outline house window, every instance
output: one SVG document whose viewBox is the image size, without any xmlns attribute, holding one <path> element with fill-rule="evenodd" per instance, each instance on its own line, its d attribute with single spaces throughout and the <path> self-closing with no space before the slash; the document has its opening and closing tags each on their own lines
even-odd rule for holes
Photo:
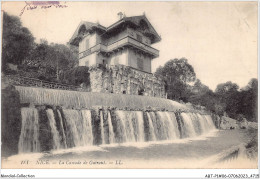
<svg viewBox="0 0 260 179">
<path fill-rule="evenodd" d="M 137 40 L 140 42 L 142 42 L 142 36 L 137 34 Z"/>
<path fill-rule="evenodd" d="M 137 60 L 137 65 L 138 69 L 143 70 L 144 66 L 143 67 L 144 63 L 143 65 L 143 59 L 139 58 Z"/>
<path fill-rule="evenodd" d="M 86 50 L 89 49 L 89 39 L 86 39 Z"/>
</svg>

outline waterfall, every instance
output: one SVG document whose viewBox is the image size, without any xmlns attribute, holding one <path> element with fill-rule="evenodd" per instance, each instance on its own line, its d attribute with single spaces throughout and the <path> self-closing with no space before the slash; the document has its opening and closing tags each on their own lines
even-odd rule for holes
<svg viewBox="0 0 260 179">
<path fill-rule="evenodd" d="M 155 134 L 154 130 L 155 132 L 153 125 L 152 119 L 149 112 L 145 113 L 147 114 L 149 126 L 149 140 L 152 141 L 156 141 L 156 138 Z"/>
<path fill-rule="evenodd" d="M 196 131 L 194 132 L 198 135 L 202 134 L 201 124 L 200 123 L 198 116 L 194 113 L 187 113 L 190 117 L 192 121 L 194 130 Z"/>
<path fill-rule="evenodd" d="M 172 136 L 171 139 L 179 139 L 180 137 L 179 129 L 178 128 L 178 124 L 174 113 L 166 112 L 167 119 L 170 127 L 170 131 L 171 135 L 169 136 Z"/>
<path fill-rule="evenodd" d="M 181 113 L 182 118 L 184 123 L 184 131 L 187 137 L 192 137 L 196 136 L 196 134 L 192 121 L 191 117 L 187 114 L 185 113 Z"/>
<path fill-rule="evenodd" d="M 92 130 L 91 115 L 91 111 L 89 110 L 81 110 L 82 120 L 83 126 L 82 124 L 83 128 L 83 136 L 82 134 L 83 138 L 83 143 L 84 141 L 83 145 L 88 146 L 94 145 L 93 144 L 93 134 Z"/>
<path fill-rule="evenodd" d="M 164 140 L 172 140 L 178 138 L 178 136 L 177 136 L 175 131 L 178 130 L 178 127 L 173 124 L 173 120 L 171 118 L 170 114 L 167 112 L 157 112 L 157 113 L 159 116 L 160 126 L 159 131 L 160 129 L 161 139 Z"/>
<path fill-rule="evenodd" d="M 144 122 L 143 115 L 142 111 L 137 111 L 135 112 L 137 117 L 138 118 L 136 118 L 138 126 L 138 136 L 137 141 L 140 142 L 144 142 L 145 138 L 143 137 L 145 137 L 144 130 Z"/>
<path fill-rule="evenodd" d="M 123 142 L 143 142 L 145 137 L 144 128 L 144 122 L 143 115 L 142 111 L 125 111 L 117 110 L 116 113 L 120 121 L 120 126 L 119 124 L 118 129 L 119 135 L 123 137 Z"/>
<path fill-rule="evenodd" d="M 197 114 L 196 114 L 198 117 L 202 132 L 203 133 L 204 133 L 208 132 L 209 128 L 208 130 L 208 126 L 205 119 L 201 116 L 203 115 Z"/>
<path fill-rule="evenodd" d="M 105 144 L 105 140 L 104 127 L 104 117 L 103 119 L 104 115 L 103 117 L 103 112 L 101 109 L 100 114 L 100 126 L 101 134 L 102 144 Z"/>
<path fill-rule="evenodd" d="M 93 138 L 92 129 L 91 118 L 91 114 L 89 110 L 80 110 L 82 111 L 77 110 L 65 109 L 63 110 L 66 121 L 66 122 L 68 125 L 68 127 L 67 132 L 70 137 L 71 135 L 72 144 L 73 142 L 75 147 L 80 146 L 93 145 Z"/>
<path fill-rule="evenodd" d="M 106 116 L 101 110 L 99 114 L 100 121 L 92 119 L 91 110 L 59 109 L 56 110 L 50 109 L 45 110 L 47 116 L 46 120 L 40 119 L 38 118 L 45 115 L 39 115 L 37 109 L 32 107 L 28 108 L 23 107 L 21 110 L 22 121 L 21 132 L 18 147 L 20 153 L 37 152 L 41 152 L 41 147 L 39 139 L 41 140 L 39 128 L 39 124 L 46 122 L 50 133 L 50 148 L 46 150 L 84 146 L 90 146 L 94 144 L 98 144 L 101 136 L 102 144 L 109 143 L 139 142 L 150 141 L 172 140 L 179 139 L 181 135 L 179 129 L 180 127 L 182 130 L 182 137 L 194 137 L 198 135 L 207 133 L 211 130 L 216 129 L 210 115 L 203 115 L 196 113 L 180 113 L 181 118 L 176 119 L 175 113 L 166 111 L 149 112 L 145 112 L 147 118 L 144 118 L 144 113 L 141 111 L 126 111 L 120 110 L 112 111 L 108 110 Z M 94 132 L 98 130 L 98 134 Z"/>
<path fill-rule="evenodd" d="M 64 144 L 64 148 L 67 148 L 67 144 L 66 140 L 65 131 L 63 125 L 62 117 L 60 112 L 58 109 L 57 111 L 59 119 L 62 132 L 63 142 Z"/>
<path fill-rule="evenodd" d="M 46 112 L 47 112 L 47 116 L 49 120 L 49 123 L 51 128 L 51 132 L 53 140 L 53 149 L 59 149 L 60 147 L 60 141 L 59 134 L 57 130 L 56 124 L 53 111 L 52 109 L 47 109 Z"/>
<path fill-rule="evenodd" d="M 160 134 L 157 123 L 158 123 L 157 116 L 156 118 L 155 112 L 147 112 L 148 120 L 149 122 L 149 116 L 151 121 L 152 126 L 150 126 L 154 129 L 151 131 L 153 131 L 155 138 L 154 136 L 154 140 L 160 140 Z M 149 123 L 150 125 L 150 122 Z"/>
<path fill-rule="evenodd" d="M 160 136 L 160 140 L 169 140 L 171 133 L 170 135 L 171 131 L 170 133 L 169 128 L 170 123 L 169 125 L 167 117 L 165 113 L 165 112 L 158 111 L 157 113 L 158 115 L 157 124 L 159 131 Z M 159 126 L 158 124 L 159 121 Z"/>
<path fill-rule="evenodd" d="M 131 117 L 131 112 L 125 111 L 124 110 L 125 115 L 125 119 L 123 120 L 125 123 L 125 127 L 127 138 L 127 142 L 135 142 L 135 138 L 133 125 Z"/>
<path fill-rule="evenodd" d="M 210 115 L 204 115 L 204 116 L 206 119 L 208 126 L 209 130 L 215 129 L 216 128 Z"/>
<path fill-rule="evenodd" d="M 78 111 L 69 109 L 65 109 L 63 110 L 67 125 L 68 125 L 67 131 L 66 131 L 68 136 L 71 136 L 71 138 L 72 141 L 69 141 L 75 145 L 73 146 L 80 146 L 80 138 L 77 127 L 81 127 L 76 124 L 76 122 L 80 119 L 78 119 L 80 115 L 79 115 Z"/>
<path fill-rule="evenodd" d="M 109 142 L 110 144 L 115 142 L 115 139 L 113 127 L 111 117 L 110 111 L 108 111 L 108 119 L 106 120 L 108 120 L 109 134 Z"/>
<path fill-rule="evenodd" d="M 21 132 L 19 141 L 18 146 L 18 151 L 19 153 L 38 152 L 40 151 L 39 134 L 39 119 L 38 112 L 36 108 L 28 108 L 23 107 L 21 110 L 22 121 Z"/>
<path fill-rule="evenodd" d="M 117 130 L 119 134 L 121 139 L 122 139 L 121 142 L 126 142 L 127 140 L 127 138 L 125 123 L 124 121 L 126 117 L 124 113 L 124 111 L 117 111 L 115 112 L 119 119 L 119 124 Z"/>
</svg>

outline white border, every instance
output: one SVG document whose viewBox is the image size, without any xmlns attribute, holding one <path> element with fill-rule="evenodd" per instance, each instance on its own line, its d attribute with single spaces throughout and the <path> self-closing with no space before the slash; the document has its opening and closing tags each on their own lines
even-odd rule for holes
<svg viewBox="0 0 260 179">
<path fill-rule="evenodd" d="M 258 158 L 258 169 L 1 169 L 0 173 L 6 175 L 35 175 L 36 178 L 114 178 L 112 179 L 119 178 L 205 178 L 206 174 L 227 174 L 225 175 L 232 174 L 246 174 L 249 176 L 252 174 L 259 174 L 259 156 Z M 258 2 L 258 41 L 259 39 L 259 23 L 260 21 L 259 14 L 260 16 L 259 9 L 260 6 L 258 0 L 228 0 L 231 1 L 253 1 Z M 184 1 L 207 1 L 205 0 L 181 0 Z M 0 35 L 0 44 L 2 44 L 2 32 Z M 21 0 L 3 0 L 6 1 L 23 1 Z M 91 1 L 106 1 L 104 0 L 88 0 Z M 155 0 L 141 0 L 144 1 L 157 1 Z M 258 104 L 258 117 L 260 108 Z M 260 138 L 259 131 L 258 132 L 258 138 Z M 115 1 L 124 1 L 122 0 L 112 0 Z M 1 28 L 2 26 L 2 17 L 1 19 Z M 258 55 L 259 53 L 259 44 L 258 46 Z M 260 86 L 258 82 L 258 91 Z M 260 98 L 258 94 L 258 102 Z M 171 0 L 174 1 L 181 1 L 179 0 Z M 259 122 L 257 127 L 260 127 Z M 227 0 L 222 2 L 228 2 Z M 258 57 L 258 61 L 259 63 L 259 55 Z M 260 65 L 258 64 L 258 70 Z M 258 144 L 258 150 L 260 145 Z M 214 1 L 219 1 L 217 0 L 211 0 Z M 259 71 L 258 76 L 259 78 Z M 59 1 L 65 1 L 61 0 Z M 2 47 L 0 51 L 1 52 Z"/>
</svg>

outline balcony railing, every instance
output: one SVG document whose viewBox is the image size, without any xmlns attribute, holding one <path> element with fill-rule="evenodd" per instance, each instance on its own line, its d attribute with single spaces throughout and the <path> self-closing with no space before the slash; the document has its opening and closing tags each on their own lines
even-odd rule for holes
<svg viewBox="0 0 260 179">
<path fill-rule="evenodd" d="M 151 47 L 136 40 L 130 37 L 126 37 L 124 38 L 119 40 L 107 46 L 102 44 L 98 44 L 91 48 L 79 54 L 79 58 L 82 58 L 90 54 L 98 51 L 107 52 L 111 52 L 114 50 L 127 45 L 133 46 L 141 50 L 147 51 L 146 52 L 151 54 L 156 57 L 160 56 L 159 55 L 159 51 L 158 50 Z"/>
</svg>

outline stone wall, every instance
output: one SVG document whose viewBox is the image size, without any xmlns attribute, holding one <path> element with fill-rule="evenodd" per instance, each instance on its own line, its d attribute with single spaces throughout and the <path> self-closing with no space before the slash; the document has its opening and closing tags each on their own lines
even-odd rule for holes
<svg viewBox="0 0 260 179">
<path fill-rule="evenodd" d="M 119 94 L 143 95 L 149 96 L 160 97 L 165 98 L 165 85 L 164 81 L 154 76 L 153 74 L 140 71 L 130 67 L 121 65 L 113 66 L 108 66 L 106 67 L 102 65 L 98 65 L 93 67 L 90 67 L 89 71 L 90 75 L 90 81 L 91 91 L 94 92 L 112 93 Z"/>
</svg>

